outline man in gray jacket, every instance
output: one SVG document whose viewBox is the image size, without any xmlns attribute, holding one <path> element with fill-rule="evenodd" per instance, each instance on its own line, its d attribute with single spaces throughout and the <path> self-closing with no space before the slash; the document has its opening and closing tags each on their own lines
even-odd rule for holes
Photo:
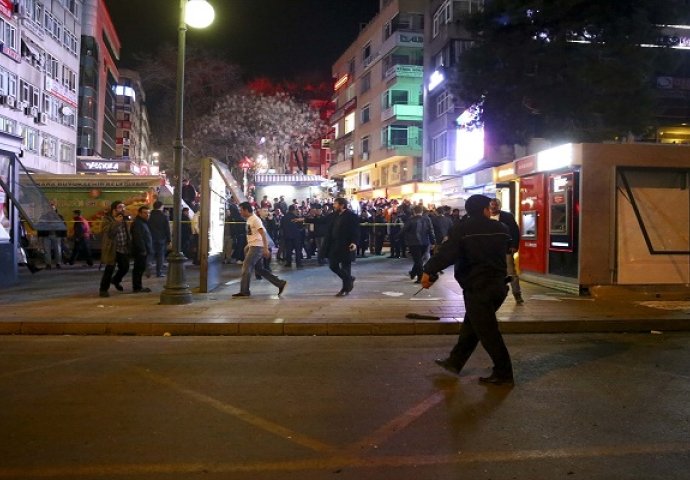
<svg viewBox="0 0 690 480">
<path fill-rule="evenodd" d="M 423 214 L 424 210 L 421 205 L 415 205 L 412 210 L 413 214 L 407 221 L 403 227 L 402 234 L 406 244 L 412 256 L 413 264 L 412 270 L 409 273 L 411 279 L 417 278 L 415 283 L 420 283 L 423 270 L 423 257 L 429 250 L 430 246 L 435 244 L 436 240 L 432 223 L 429 217 Z"/>
</svg>

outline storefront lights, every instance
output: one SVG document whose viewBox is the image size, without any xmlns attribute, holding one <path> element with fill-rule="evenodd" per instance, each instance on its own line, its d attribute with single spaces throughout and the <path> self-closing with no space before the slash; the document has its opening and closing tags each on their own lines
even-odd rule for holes
<svg viewBox="0 0 690 480">
<path fill-rule="evenodd" d="M 205 0 L 189 0 L 186 6 L 185 23 L 191 27 L 196 28 L 206 28 L 213 22 L 215 14 L 212 6 Z"/>
<path fill-rule="evenodd" d="M 571 165 L 573 161 L 573 145 L 570 143 L 551 148 L 537 153 L 537 171 L 551 171 L 566 167 Z"/>
</svg>

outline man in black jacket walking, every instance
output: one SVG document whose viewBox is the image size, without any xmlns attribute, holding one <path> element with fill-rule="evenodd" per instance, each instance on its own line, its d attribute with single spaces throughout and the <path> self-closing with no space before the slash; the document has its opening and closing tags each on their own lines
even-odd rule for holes
<svg viewBox="0 0 690 480">
<path fill-rule="evenodd" d="M 338 197 L 334 202 L 334 212 L 324 244 L 324 250 L 327 254 L 329 261 L 329 267 L 342 281 L 342 289 L 335 295 L 340 297 L 348 295 L 353 289 L 355 278 L 351 274 L 351 267 L 352 257 L 357 248 L 360 232 L 359 219 L 357 215 L 348 209 L 347 199 Z"/>
<path fill-rule="evenodd" d="M 153 205 L 153 211 L 151 211 L 148 221 L 148 226 L 150 230 L 153 242 L 153 254 L 156 264 L 156 277 L 164 277 L 162 272 L 166 250 L 171 241 L 171 231 L 168 216 L 162 211 L 163 203 L 160 201 L 155 201 Z"/>
<path fill-rule="evenodd" d="M 149 210 L 148 206 L 142 206 L 138 208 L 138 213 L 133 222 L 131 227 L 132 249 L 132 254 L 134 261 L 132 275 L 133 293 L 145 293 L 152 291 L 148 288 L 143 288 L 142 283 L 142 277 L 147 265 L 147 259 L 153 252 L 153 245 L 151 233 L 148 226 Z"/>
<path fill-rule="evenodd" d="M 491 218 L 499 221 L 507 226 L 511 237 L 511 241 L 508 247 L 506 259 L 507 265 L 507 271 L 511 279 L 510 285 L 517 305 L 523 305 L 524 301 L 521 294 L 521 289 L 518 274 L 515 265 L 514 255 L 518 252 L 520 243 L 520 231 L 514 216 L 509 212 L 501 210 L 501 203 L 499 199 L 495 198 L 491 200 L 490 208 L 491 212 Z"/>
<path fill-rule="evenodd" d="M 472 195 L 464 204 L 469 217 L 454 227 L 448 240 L 442 244 L 435 254 L 425 265 L 421 283 L 424 288 L 430 288 L 438 272 L 455 263 L 456 267 L 456 277 L 463 291 L 466 312 L 457 343 L 448 358 L 436 360 L 437 364 L 451 372 L 459 374 L 480 341 L 493 361 L 494 365 L 492 374 L 487 377 L 480 377 L 479 382 L 498 385 L 513 385 L 512 362 L 498 327 L 496 312 L 507 296 L 506 275 L 506 250 L 511 238 L 505 225 L 490 219 L 490 198 L 482 195 Z"/>
</svg>

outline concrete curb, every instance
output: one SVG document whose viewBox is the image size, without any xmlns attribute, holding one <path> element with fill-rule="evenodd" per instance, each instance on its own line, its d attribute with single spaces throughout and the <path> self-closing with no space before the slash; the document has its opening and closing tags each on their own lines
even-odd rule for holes
<svg viewBox="0 0 690 480">
<path fill-rule="evenodd" d="M 461 322 L 453 321 L 400 322 L 382 323 L 341 323 L 337 322 L 311 323 L 278 323 L 260 322 L 238 323 L 160 323 L 138 322 L 49 322 L 20 321 L 0 323 L 0 335 L 77 335 L 94 336 L 99 335 L 122 336 L 162 336 L 168 334 L 172 336 L 333 336 L 402 335 L 435 335 L 458 334 Z M 657 331 L 690 331 L 690 319 L 617 319 L 596 321 L 574 320 L 544 321 L 500 322 L 501 331 L 506 334 L 550 334 L 557 333 L 568 334 L 591 333 L 633 333 Z"/>
</svg>

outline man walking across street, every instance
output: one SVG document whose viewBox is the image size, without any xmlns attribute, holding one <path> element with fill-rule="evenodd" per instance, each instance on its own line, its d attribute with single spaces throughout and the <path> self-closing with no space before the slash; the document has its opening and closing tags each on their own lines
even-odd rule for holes
<svg viewBox="0 0 690 480">
<path fill-rule="evenodd" d="M 251 295 L 250 290 L 250 284 L 252 273 L 256 270 L 259 276 L 265 279 L 278 288 L 278 295 L 281 295 L 285 288 L 287 281 L 280 279 L 269 270 L 266 270 L 263 265 L 263 257 L 267 257 L 271 254 L 269 249 L 268 238 L 261 219 L 254 213 L 252 205 L 248 202 L 243 202 L 239 204 L 240 215 L 246 220 L 247 244 L 245 251 L 245 257 L 242 266 L 240 292 L 232 295 L 234 297 L 248 297 Z"/>
<path fill-rule="evenodd" d="M 519 251 L 520 237 L 520 231 L 514 216 L 509 212 L 501 210 L 501 203 L 499 199 L 495 198 L 490 201 L 491 219 L 497 220 L 504 224 L 508 227 L 511 237 L 511 241 L 508 249 L 506 258 L 507 264 L 507 272 L 511 279 L 510 283 L 513 295 L 517 305 L 523 305 L 524 301 L 521 294 L 521 290 L 518 273 L 516 269 L 514 256 Z"/>
<path fill-rule="evenodd" d="M 142 277 L 146 269 L 148 258 L 152 255 L 154 250 L 151 232 L 148 225 L 148 220 L 150 213 L 148 206 L 142 206 L 138 209 L 138 213 L 131 226 L 132 250 L 132 254 L 134 261 L 132 275 L 133 293 L 147 293 L 152 291 L 148 288 L 144 288 L 142 284 Z"/>
<path fill-rule="evenodd" d="M 506 248 L 511 238 L 505 225 L 490 219 L 490 199 L 482 195 L 472 195 L 465 203 L 468 219 L 452 228 L 449 240 L 441 244 L 434 256 L 425 264 L 421 283 L 424 288 L 429 288 L 437 277 L 438 272 L 452 264 L 456 264 L 456 278 L 462 288 L 466 312 L 457 343 L 447 358 L 435 360 L 437 364 L 452 373 L 459 374 L 480 341 L 494 363 L 492 375 L 479 378 L 480 383 L 499 385 L 512 385 L 514 381 L 511 359 L 499 329 L 496 313 L 507 296 L 506 275 Z"/>
<path fill-rule="evenodd" d="M 171 233 L 169 220 L 167 216 L 163 211 L 163 203 L 160 201 L 154 201 L 153 208 L 148 219 L 148 227 L 150 231 L 153 243 L 153 255 L 156 265 L 156 277 L 163 277 L 163 267 L 168 246 L 171 241 Z"/>
<path fill-rule="evenodd" d="M 104 216 L 102 222 L 101 262 L 105 267 L 101 280 L 99 293 L 101 297 L 109 297 L 108 290 L 111 282 L 118 291 L 124 291 L 121 282 L 129 269 L 130 235 L 126 224 L 125 213 L 125 205 L 120 201 L 115 201 L 111 204 L 109 213 Z M 117 271 L 115 274 L 115 267 L 117 264 Z"/>
<path fill-rule="evenodd" d="M 415 205 L 412 210 L 413 214 L 407 221 L 403 227 L 402 234 L 409 249 L 412 257 L 413 263 L 412 269 L 409 273 L 411 279 L 416 278 L 415 283 L 420 283 L 421 281 L 424 254 L 429 251 L 430 246 L 436 243 L 433 226 L 429 217 L 423 214 L 423 207 L 420 205 Z"/>
<path fill-rule="evenodd" d="M 342 289 L 335 295 L 340 297 L 348 295 L 353 289 L 355 278 L 351 274 L 351 267 L 352 257 L 356 251 L 360 233 L 359 217 L 348 209 L 348 204 L 345 198 L 339 197 L 334 200 L 334 213 L 324 244 L 324 250 L 327 254 L 329 261 L 329 267 L 342 281 Z"/>
</svg>

